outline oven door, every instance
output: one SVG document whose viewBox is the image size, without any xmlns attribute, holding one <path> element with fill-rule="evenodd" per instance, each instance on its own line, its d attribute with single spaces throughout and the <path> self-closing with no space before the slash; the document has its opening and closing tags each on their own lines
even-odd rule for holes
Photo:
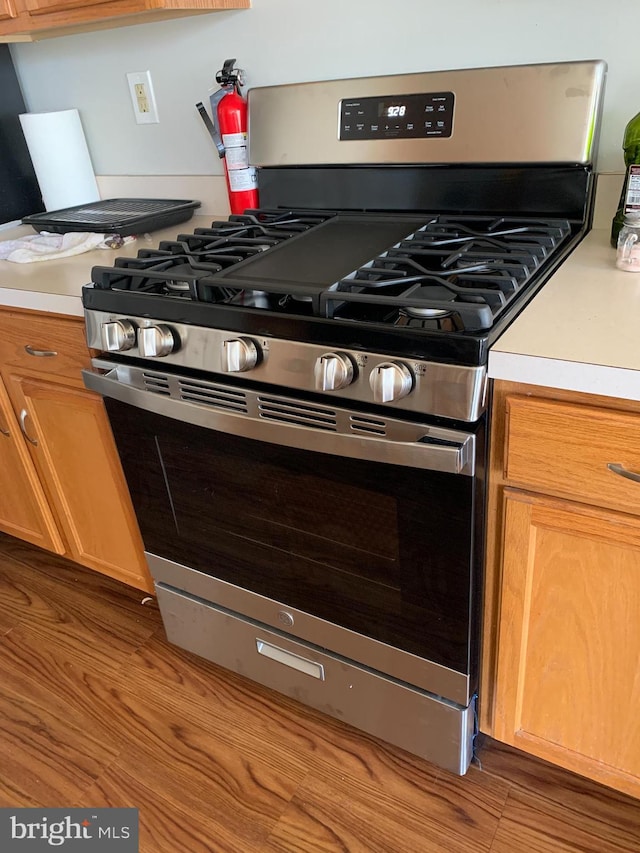
<svg viewBox="0 0 640 853">
<path fill-rule="evenodd" d="M 125 365 L 112 365 L 108 374 L 85 373 L 85 384 L 103 394 L 156 584 L 181 590 L 217 604 L 465 706 L 475 690 L 475 655 L 479 488 L 475 457 L 482 442 L 476 432 L 447 429 L 368 414 Z"/>
</svg>

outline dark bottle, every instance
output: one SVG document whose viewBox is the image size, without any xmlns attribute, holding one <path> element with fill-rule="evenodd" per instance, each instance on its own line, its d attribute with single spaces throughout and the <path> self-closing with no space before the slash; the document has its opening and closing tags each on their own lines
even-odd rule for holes
<svg viewBox="0 0 640 853">
<path fill-rule="evenodd" d="M 623 142 L 623 147 L 626 170 L 626 174 L 620 199 L 618 208 L 612 222 L 611 239 L 612 246 L 616 246 L 619 233 L 624 221 L 626 198 L 628 188 L 629 176 L 629 167 L 632 165 L 640 165 L 640 112 L 629 121 L 626 127 Z"/>
</svg>

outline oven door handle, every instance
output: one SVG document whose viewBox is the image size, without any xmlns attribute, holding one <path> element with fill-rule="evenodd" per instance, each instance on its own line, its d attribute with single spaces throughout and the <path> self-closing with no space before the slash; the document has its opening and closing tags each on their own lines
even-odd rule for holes
<svg viewBox="0 0 640 853">
<path fill-rule="evenodd" d="M 327 453 L 344 457 L 473 477 L 475 470 L 475 434 L 398 420 L 373 418 L 368 420 L 387 425 L 380 432 L 359 423 L 368 419 L 347 410 L 319 406 L 321 416 L 313 418 L 311 404 L 299 403 L 295 412 L 296 401 L 270 394 L 203 383 L 192 392 L 192 400 L 185 400 L 179 392 L 172 397 L 172 380 L 148 378 L 152 385 L 152 391 L 138 386 L 130 380 L 136 369 L 95 359 L 93 363 L 94 368 L 109 370 L 106 374 L 82 370 L 85 387 L 102 395 L 153 413 L 221 432 L 313 452 Z M 216 394 L 236 395 L 238 400 L 216 402 Z M 322 420 L 325 415 L 340 414 L 339 421 Z"/>
</svg>

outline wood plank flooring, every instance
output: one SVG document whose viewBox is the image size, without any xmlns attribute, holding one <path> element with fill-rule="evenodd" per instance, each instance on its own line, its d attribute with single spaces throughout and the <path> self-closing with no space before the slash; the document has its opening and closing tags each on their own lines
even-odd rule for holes
<svg viewBox="0 0 640 853">
<path fill-rule="evenodd" d="M 334 853 L 462 853 L 471 849 L 488 853 L 640 853 L 640 802 L 487 740 L 479 747 L 479 760 L 462 779 L 167 644 L 155 602 L 141 604 L 143 594 L 0 533 L 0 806 L 132 806 L 140 809 L 140 850 L 144 853 Z"/>
</svg>

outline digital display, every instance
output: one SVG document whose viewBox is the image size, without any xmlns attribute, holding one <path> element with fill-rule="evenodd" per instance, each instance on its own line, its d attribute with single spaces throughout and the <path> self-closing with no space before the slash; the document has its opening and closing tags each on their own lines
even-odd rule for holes
<svg viewBox="0 0 640 853">
<path fill-rule="evenodd" d="M 451 137 L 453 130 L 454 92 L 431 93 L 345 99 L 340 102 L 340 115 L 339 140 L 358 140 L 408 138 Z"/>
<path fill-rule="evenodd" d="M 384 102 L 380 102 L 379 115 L 390 118 L 399 117 L 405 117 L 407 110 L 407 104 L 388 105 Z"/>
</svg>

